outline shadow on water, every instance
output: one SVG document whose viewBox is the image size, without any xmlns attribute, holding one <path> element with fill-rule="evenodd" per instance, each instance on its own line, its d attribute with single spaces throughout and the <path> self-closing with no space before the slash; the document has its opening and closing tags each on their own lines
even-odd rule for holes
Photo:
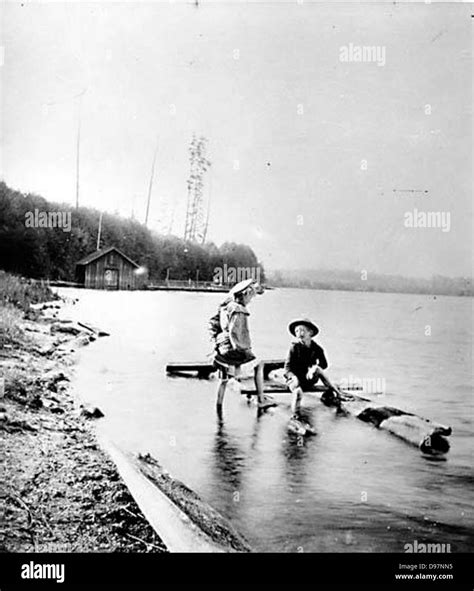
<svg viewBox="0 0 474 591">
<path fill-rule="evenodd" d="M 314 453 L 314 447 L 317 446 L 317 435 L 308 437 L 300 435 L 288 431 L 282 440 L 282 445 L 281 449 L 283 461 L 283 467 L 282 474 L 289 489 L 294 489 L 299 486 L 303 486 L 307 480 L 306 476 L 309 472 L 309 467 L 308 462 L 312 459 L 308 449 L 311 448 L 311 452 Z M 313 426 L 313 421 L 309 410 L 302 408 L 300 414 L 302 419 Z M 282 429 L 286 429 L 285 425 Z"/>
</svg>

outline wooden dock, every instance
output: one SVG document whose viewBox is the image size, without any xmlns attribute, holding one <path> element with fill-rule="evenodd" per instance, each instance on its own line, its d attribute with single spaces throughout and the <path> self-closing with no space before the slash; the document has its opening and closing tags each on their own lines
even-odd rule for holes
<svg viewBox="0 0 474 591">
<path fill-rule="evenodd" d="M 170 375 L 185 377 L 197 377 L 200 379 L 208 379 L 213 373 L 217 371 L 217 367 L 211 362 L 195 361 L 197 362 L 171 362 L 166 365 L 166 372 Z M 273 359 L 271 360 L 263 360 L 264 371 L 264 379 L 268 380 L 270 372 L 277 369 L 283 368 L 284 364 L 284 359 Z"/>
<path fill-rule="evenodd" d="M 370 424 L 381 430 L 385 430 L 405 441 L 418 447 L 423 454 L 443 456 L 449 451 L 450 446 L 448 438 L 451 433 L 450 427 L 399 409 L 379 404 L 373 400 L 352 392 L 356 390 L 361 390 L 360 386 L 344 387 L 340 399 L 324 398 L 323 394 L 328 391 L 327 387 L 318 384 L 305 394 L 319 397 L 326 406 L 332 406 L 340 414 L 353 417 Z M 264 368 L 264 394 L 275 394 L 277 398 L 283 394 L 286 399 L 290 394 L 281 371 L 269 376 L 272 371 L 284 368 L 284 359 L 263 360 Z M 210 362 L 167 363 L 166 370 L 169 375 L 207 379 L 213 374 L 218 369 Z M 252 377 L 240 380 L 240 394 L 247 396 L 248 401 L 255 400 L 256 392 Z"/>
</svg>

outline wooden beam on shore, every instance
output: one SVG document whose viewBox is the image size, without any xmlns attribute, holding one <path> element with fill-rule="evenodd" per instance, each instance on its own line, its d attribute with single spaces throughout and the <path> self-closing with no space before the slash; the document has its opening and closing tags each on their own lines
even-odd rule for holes
<svg viewBox="0 0 474 591">
<path fill-rule="evenodd" d="M 250 552 L 251 548 L 246 541 L 232 526 L 227 520 L 184 485 L 171 477 L 155 463 L 150 462 L 146 456 L 135 456 L 122 450 L 104 435 L 99 435 L 98 440 L 101 447 L 114 462 L 121 477 L 143 514 L 170 552 L 187 553 L 209 553 Z M 179 494 L 176 499 L 174 491 L 177 487 Z"/>
</svg>

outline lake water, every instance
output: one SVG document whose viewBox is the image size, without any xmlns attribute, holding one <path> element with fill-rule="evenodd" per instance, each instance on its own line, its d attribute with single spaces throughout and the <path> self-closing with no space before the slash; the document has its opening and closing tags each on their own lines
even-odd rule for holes
<svg viewBox="0 0 474 591">
<path fill-rule="evenodd" d="M 288 320 L 300 315 L 310 316 L 321 328 L 317 341 L 325 348 L 330 364 L 330 375 L 337 379 L 353 377 L 385 379 L 386 394 L 378 400 L 452 426 L 451 449 L 445 461 L 428 460 L 407 443 L 354 419 L 337 417 L 316 400 L 305 399 L 319 435 L 298 443 L 287 431 L 284 413 L 266 414 L 258 419 L 255 408 L 233 389 L 226 393 L 223 422 L 218 422 L 215 411 L 216 381 L 166 377 L 165 366 L 168 361 L 205 360 L 210 348 L 207 335 L 207 321 L 224 294 L 161 292 L 113 292 L 61 289 L 61 293 L 79 298 L 70 315 L 94 323 L 112 334 L 83 349 L 73 383 L 82 398 L 99 406 L 106 415 L 99 426 L 123 449 L 151 453 L 163 466 L 231 520 L 257 550 L 282 552 L 369 551 L 403 552 L 405 543 L 424 542 L 451 544 L 451 552 L 473 550 L 474 529 L 472 485 L 474 481 L 472 462 L 474 412 L 471 355 L 472 299 L 452 297 L 282 289 L 267 292 L 250 303 L 250 322 L 255 353 L 262 358 L 284 358 L 291 338 L 287 331 Z"/>
</svg>

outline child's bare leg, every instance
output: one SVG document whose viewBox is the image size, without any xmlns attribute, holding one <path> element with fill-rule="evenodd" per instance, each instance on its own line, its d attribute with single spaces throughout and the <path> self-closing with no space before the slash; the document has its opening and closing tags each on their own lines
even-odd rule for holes
<svg viewBox="0 0 474 591">
<path fill-rule="evenodd" d="M 292 394 L 291 408 L 294 418 L 298 415 L 300 411 L 303 394 L 303 390 L 300 385 L 298 378 L 294 375 L 292 375 L 287 377 L 287 386 Z"/>
<path fill-rule="evenodd" d="M 327 376 L 322 370 L 319 370 L 318 374 L 324 384 L 328 387 L 328 391 L 324 392 L 321 397 L 321 401 L 325 404 L 336 407 L 341 414 L 347 414 L 347 411 L 342 408 L 342 404 L 343 394 L 339 389 Z"/>
<path fill-rule="evenodd" d="M 299 386 L 293 390 L 293 395 L 291 404 L 291 408 L 293 413 L 296 417 L 299 413 L 301 408 L 301 404 L 303 395 L 303 391 L 301 387 Z"/>
<path fill-rule="evenodd" d="M 317 374 L 325 386 L 326 386 L 330 389 L 339 394 L 340 393 L 338 387 L 331 381 L 327 375 L 323 370 L 319 369 L 318 374 Z"/>
<path fill-rule="evenodd" d="M 221 380 L 219 386 L 217 394 L 217 401 L 216 406 L 218 407 L 222 407 L 224 397 L 228 380 L 227 378 Z"/>
<path fill-rule="evenodd" d="M 277 404 L 271 397 L 265 396 L 264 391 L 264 380 L 263 373 L 264 367 L 263 363 L 258 363 L 254 369 L 254 376 L 256 391 L 257 391 L 258 405 L 261 410 L 268 408 L 268 407 L 277 406 Z"/>
<path fill-rule="evenodd" d="M 220 370 L 220 381 L 217 393 L 217 397 L 216 406 L 218 411 L 222 409 L 222 405 L 228 381 L 228 374 L 226 370 Z"/>
<path fill-rule="evenodd" d="M 263 402 L 264 396 L 264 388 L 263 381 L 264 383 L 263 374 L 263 364 L 259 363 L 254 369 L 254 380 L 258 398 L 258 402 Z"/>
</svg>

